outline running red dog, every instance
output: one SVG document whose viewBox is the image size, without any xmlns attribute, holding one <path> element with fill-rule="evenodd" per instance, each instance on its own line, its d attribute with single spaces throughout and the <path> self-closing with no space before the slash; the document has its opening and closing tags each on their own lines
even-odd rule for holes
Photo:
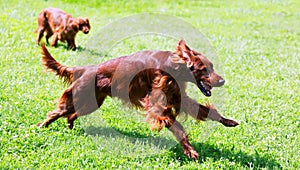
<svg viewBox="0 0 300 170">
<path fill-rule="evenodd" d="M 200 155 L 194 150 L 190 143 L 183 127 L 176 119 L 179 113 L 183 112 L 188 114 L 197 120 L 204 120 L 207 118 L 221 123 L 226 126 L 232 127 L 239 125 L 236 121 L 225 118 L 210 104 L 202 105 L 186 95 L 185 90 L 185 86 L 186 82 L 191 82 L 197 85 L 205 96 L 211 96 L 211 91 L 212 87 L 218 87 L 223 85 L 225 80 L 214 71 L 212 63 L 204 55 L 189 48 L 183 39 L 178 44 L 175 52 L 165 51 L 143 51 L 135 53 L 129 56 L 125 56 L 110 60 L 101 64 L 94 66 L 70 67 L 64 66 L 58 63 L 50 54 L 44 45 L 42 46 L 43 52 L 42 60 L 45 67 L 49 70 L 53 71 L 71 85 L 67 88 L 63 93 L 55 110 L 48 113 L 47 119 L 42 123 L 38 124 L 39 127 L 46 127 L 54 121 L 61 117 L 67 117 L 68 123 L 68 128 L 73 128 L 73 122 L 77 117 L 88 114 L 100 107 L 107 96 L 121 98 L 125 103 L 130 103 L 134 106 L 144 108 L 146 118 L 152 126 L 151 128 L 159 130 L 163 127 L 167 127 L 176 137 L 182 146 L 185 155 L 196 160 Z"/>
<path fill-rule="evenodd" d="M 46 31 L 46 41 L 49 45 L 48 39 L 53 35 L 52 40 L 50 45 L 56 47 L 57 45 L 58 40 L 62 41 L 63 42 L 67 41 L 69 49 L 76 50 L 75 39 L 75 37 L 78 31 L 82 31 L 84 34 L 88 34 L 90 29 L 90 26 L 88 18 L 78 17 L 80 18 L 74 18 L 70 15 L 57 8 L 47 8 L 43 10 L 39 13 L 38 20 L 38 27 L 36 31 L 37 32 L 37 36 L 36 43 L 39 44 L 41 39 L 42 38 L 45 31 Z"/>
</svg>

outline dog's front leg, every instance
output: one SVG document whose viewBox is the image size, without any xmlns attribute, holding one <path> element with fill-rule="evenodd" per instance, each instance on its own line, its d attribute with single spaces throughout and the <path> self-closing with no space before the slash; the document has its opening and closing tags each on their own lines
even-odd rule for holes
<svg viewBox="0 0 300 170">
<path fill-rule="evenodd" d="M 174 134 L 176 138 L 180 143 L 182 147 L 184 154 L 188 157 L 193 159 L 197 159 L 199 158 L 199 154 L 197 152 L 192 146 L 189 142 L 188 137 L 183 127 L 178 121 L 174 120 L 173 123 L 169 124 L 166 125 L 167 128 Z"/>
<path fill-rule="evenodd" d="M 73 37 L 72 39 L 68 39 L 67 41 L 68 45 L 68 49 L 70 49 L 74 51 L 76 50 L 75 40 Z"/>
<path fill-rule="evenodd" d="M 187 96 L 186 96 L 182 98 L 183 100 L 182 107 L 182 111 L 190 115 L 197 120 L 201 120 L 210 119 L 214 121 L 217 121 L 221 123 L 225 126 L 229 127 L 233 127 L 239 125 L 236 121 L 228 119 L 224 117 L 220 114 L 218 112 L 213 106 L 208 104 L 205 106 L 200 104 Z"/>
<path fill-rule="evenodd" d="M 58 37 L 58 33 L 54 33 L 53 37 L 52 38 L 51 44 L 49 44 L 53 47 L 57 47 Z"/>
</svg>

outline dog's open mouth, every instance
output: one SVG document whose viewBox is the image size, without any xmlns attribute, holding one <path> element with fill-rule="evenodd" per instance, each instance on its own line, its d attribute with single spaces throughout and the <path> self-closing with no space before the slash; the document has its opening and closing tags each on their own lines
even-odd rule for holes
<svg viewBox="0 0 300 170">
<path fill-rule="evenodd" d="M 197 81 L 197 85 L 198 87 L 205 96 L 210 97 L 211 95 L 211 91 L 212 87 L 208 84 L 202 81 L 198 82 Z"/>
</svg>

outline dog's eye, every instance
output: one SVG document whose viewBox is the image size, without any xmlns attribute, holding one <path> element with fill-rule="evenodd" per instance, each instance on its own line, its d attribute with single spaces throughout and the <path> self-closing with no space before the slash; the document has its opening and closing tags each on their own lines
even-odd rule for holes
<svg viewBox="0 0 300 170">
<path fill-rule="evenodd" d="M 190 67 L 191 72 L 192 71 L 196 70 L 195 69 L 193 65 Z"/>
</svg>

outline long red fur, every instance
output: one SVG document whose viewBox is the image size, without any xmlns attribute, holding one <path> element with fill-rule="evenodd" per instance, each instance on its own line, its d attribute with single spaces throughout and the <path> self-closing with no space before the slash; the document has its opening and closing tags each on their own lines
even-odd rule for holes
<svg viewBox="0 0 300 170">
<path fill-rule="evenodd" d="M 214 72 L 211 62 L 202 54 L 192 50 L 181 40 L 178 44 L 175 52 L 165 51 L 143 51 L 135 53 L 129 56 L 124 56 L 107 61 L 98 65 L 91 66 L 71 67 L 62 65 L 53 58 L 44 45 L 42 47 L 42 61 L 45 68 L 56 73 L 61 78 L 70 85 L 63 93 L 59 101 L 56 109 L 48 113 L 48 118 L 38 126 L 42 127 L 46 127 L 54 121 L 61 117 L 67 117 L 68 121 L 68 127 L 73 129 L 73 122 L 80 116 L 89 114 L 101 106 L 107 96 L 120 98 L 125 102 L 144 109 L 145 111 L 146 120 L 151 124 L 151 129 L 160 131 L 164 127 L 168 128 L 175 136 L 182 146 L 185 155 L 196 160 L 199 156 L 189 142 L 187 135 L 182 125 L 175 118 L 182 112 L 186 113 L 197 120 L 205 120 L 208 118 L 221 123 L 226 126 L 235 126 L 239 124 L 232 120 L 224 118 L 211 104 L 202 105 L 189 97 L 185 94 L 186 82 L 191 82 L 197 85 L 202 92 L 208 96 L 212 87 L 222 86 L 224 82 L 223 78 Z"/>
</svg>

